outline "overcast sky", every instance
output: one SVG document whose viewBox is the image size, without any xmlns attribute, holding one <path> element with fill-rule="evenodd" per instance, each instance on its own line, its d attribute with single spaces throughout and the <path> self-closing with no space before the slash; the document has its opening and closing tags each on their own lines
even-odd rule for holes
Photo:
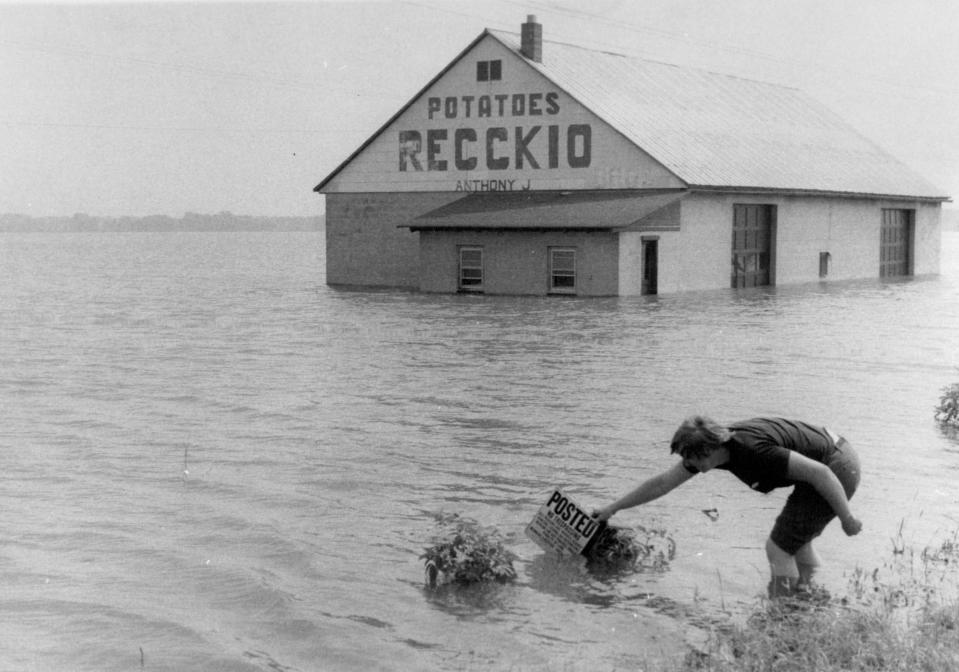
<svg viewBox="0 0 959 672">
<path fill-rule="evenodd" d="M 375 131 L 486 27 L 517 32 L 528 13 L 538 16 L 545 38 L 800 87 L 957 200 L 959 191 L 959 2 L 948 0 L 654 0 L 409 1 L 390 2 L 62 4 L 0 3 L 0 211 L 44 216 L 83 213 L 102 216 L 231 212 L 255 215 L 313 215 L 323 212 L 323 200 L 311 189 Z"/>
</svg>

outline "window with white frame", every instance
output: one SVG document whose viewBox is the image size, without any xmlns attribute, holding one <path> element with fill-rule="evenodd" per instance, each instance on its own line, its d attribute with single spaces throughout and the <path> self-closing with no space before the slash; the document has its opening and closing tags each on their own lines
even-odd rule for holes
<svg viewBox="0 0 959 672">
<path fill-rule="evenodd" d="M 483 265 L 483 248 L 475 246 L 465 246 L 459 248 L 459 273 L 458 290 L 468 292 L 483 292 L 483 287 L 484 274 Z"/>
<path fill-rule="evenodd" d="M 549 290 L 553 293 L 576 293 L 576 250 L 572 248 L 550 247 L 549 252 Z"/>
</svg>

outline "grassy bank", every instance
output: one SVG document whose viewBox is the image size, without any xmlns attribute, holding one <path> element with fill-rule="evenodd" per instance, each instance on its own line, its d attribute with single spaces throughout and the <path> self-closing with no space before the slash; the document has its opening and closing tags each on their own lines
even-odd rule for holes
<svg viewBox="0 0 959 672">
<path fill-rule="evenodd" d="M 805 600 L 765 602 L 742 624 L 714 631 L 707 650 L 689 654 L 681 670 L 689 671 L 817 672 L 882 670 L 938 672 L 952 672 L 959 669 L 959 547 L 956 534 L 942 543 L 917 552 L 901 545 L 901 529 L 898 541 L 894 539 L 890 560 L 872 570 L 856 569 L 850 577 L 846 595 L 816 602 Z"/>
</svg>

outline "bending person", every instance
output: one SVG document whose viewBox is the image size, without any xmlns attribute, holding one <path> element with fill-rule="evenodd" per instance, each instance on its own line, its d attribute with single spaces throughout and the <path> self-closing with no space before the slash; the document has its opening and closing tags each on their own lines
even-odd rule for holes
<svg viewBox="0 0 959 672">
<path fill-rule="evenodd" d="M 846 534 L 852 536 L 861 532 L 862 524 L 852 513 L 849 502 L 860 481 L 860 466 L 857 454 L 846 440 L 824 428 L 798 421 L 779 418 L 757 418 L 722 427 L 707 417 L 697 416 L 685 420 L 675 433 L 669 448 L 682 458 L 674 467 L 645 481 L 619 500 L 593 513 L 600 520 L 607 520 L 618 511 L 640 505 L 661 497 L 699 473 L 705 473 L 715 468 L 729 471 L 752 489 L 764 493 L 780 487 L 794 487 L 765 544 L 772 575 L 768 589 L 770 597 L 789 596 L 800 590 L 809 590 L 820 560 L 811 543 L 834 517 L 838 517 Z"/>
</svg>

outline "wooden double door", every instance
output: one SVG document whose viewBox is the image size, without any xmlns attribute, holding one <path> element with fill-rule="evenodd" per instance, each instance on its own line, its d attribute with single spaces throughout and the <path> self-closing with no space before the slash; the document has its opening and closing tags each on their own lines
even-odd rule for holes
<svg viewBox="0 0 959 672">
<path fill-rule="evenodd" d="M 900 209 L 883 209 L 882 214 L 880 249 L 880 277 L 887 277 L 906 276 L 912 273 L 911 263 L 912 231 L 912 211 Z"/>
<path fill-rule="evenodd" d="M 774 214 L 774 205 L 736 204 L 734 210 L 732 245 L 731 288 L 741 288 L 770 285 L 772 277 L 771 269 Z"/>
</svg>

